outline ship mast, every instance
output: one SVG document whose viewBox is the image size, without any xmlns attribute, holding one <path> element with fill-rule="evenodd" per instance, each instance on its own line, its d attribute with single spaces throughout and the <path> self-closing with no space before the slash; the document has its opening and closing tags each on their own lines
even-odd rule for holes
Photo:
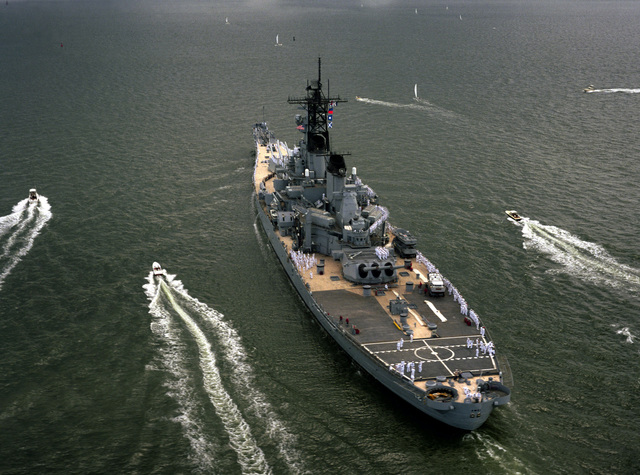
<svg viewBox="0 0 640 475">
<path fill-rule="evenodd" d="M 321 74 L 321 58 L 318 58 L 318 77 L 317 81 L 308 81 L 306 89 L 307 93 L 306 97 L 288 98 L 288 103 L 301 105 L 307 112 L 307 118 L 305 131 L 307 148 L 308 152 L 316 154 L 327 154 L 331 151 L 329 135 L 329 130 L 328 112 L 331 106 L 340 102 L 347 102 L 338 96 L 332 97 L 326 97 L 322 91 Z"/>
</svg>

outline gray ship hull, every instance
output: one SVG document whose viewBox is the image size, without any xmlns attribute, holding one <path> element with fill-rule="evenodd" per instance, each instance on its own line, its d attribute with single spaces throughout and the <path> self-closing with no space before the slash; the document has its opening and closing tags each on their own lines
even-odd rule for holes
<svg viewBox="0 0 640 475">
<path fill-rule="evenodd" d="M 270 220 L 264 212 L 256 194 L 253 199 L 257 209 L 260 222 L 272 248 L 295 289 L 302 300 L 320 325 L 351 358 L 370 375 L 392 392 L 420 411 L 435 419 L 453 427 L 464 430 L 473 430 L 479 428 L 489 417 L 494 407 L 509 403 L 509 397 L 474 404 L 454 402 L 450 403 L 441 403 L 428 400 L 424 392 L 414 389 L 412 384 L 396 377 L 383 362 L 365 350 L 359 343 L 354 341 L 351 335 L 340 322 L 326 312 L 306 287 L 301 277 L 276 233 Z"/>
</svg>

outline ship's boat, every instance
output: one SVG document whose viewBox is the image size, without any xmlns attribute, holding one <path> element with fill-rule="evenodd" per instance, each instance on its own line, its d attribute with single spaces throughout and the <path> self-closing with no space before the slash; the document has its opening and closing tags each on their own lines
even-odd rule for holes
<svg viewBox="0 0 640 475">
<path fill-rule="evenodd" d="M 583 92 L 587 93 L 595 90 L 595 87 L 593 85 L 589 85 L 583 89 Z"/>
<path fill-rule="evenodd" d="M 495 352 L 495 346 L 477 313 L 471 309 L 459 292 L 418 249 L 418 238 L 405 229 L 396 228 L 388 221 L 389 213 L 375 192 L 360 179 L 355 168 L 348 171 L 344 154 L 335 153 L 331 145 L 331 115 L 339 103 L 346 102 L 338 96 L 328 97 L 323 93 L 319 60 L 317 80 L 308 81 L 305 96 L 289 98 L 288 102 L 306 111 L 306 116 L 296 114 L 295 125 L 304 136 L 293 149 L 275 138 L 265 122 L 256 123 L 253 130 L 256 152 L 254 176 L 255 202 L 260 222 L 270 243 L 296 291 L 319 323 L 347 354 L 370 375 L 403 400 L 436 419 L 456 428 L 471 430 L 483 425 L 495 407 L 507 404 L 510 399 L 511 376 L 506 358 Z"/>
<path fill-rule="evenodd" d="M 505 213 L 512 219 L 517 222 L 522 220 L 522 217 L 514 210 L 506 210 Z"/>
<path fill-rule="evenodd" d="M 154 262 L 152 265 L 152 267 L 153 275 L 157 277 L 161 277 L 165 275 L 165 271 L 163 270 L 161 266 L 158 262 Z"/>
<path fill-rule="evenodd" d="M 39 197 L 35 188 L 33 188 L 29 190 L 29 204 L 38 203 L 39 199 Z"/>
</svg>

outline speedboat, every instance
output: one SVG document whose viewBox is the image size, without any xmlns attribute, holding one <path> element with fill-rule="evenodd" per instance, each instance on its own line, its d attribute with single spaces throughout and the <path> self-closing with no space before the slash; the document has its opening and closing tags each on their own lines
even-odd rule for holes
<svg viewBox="0 0 640 475">
<path fill-rule="evenodd" d="M 522 218 L 515 210 L 506 210 L 505 213 L 512 219 L 517 222 L 523 219 Z"/>
<path fill-rule="evenodd" d="M 35 188 L 33 188 L 29 190 L 29 204 L 36 203 L 38 203 L 39 199 L 39 197 Z"/>
<path fill-rule="evenodd" d="M 593 85 L 589 85 L 583 89 L 583 92 L 587 93 L 595 90 L 595 87 Z"/>
<path fill-rule="evenodd" d="M 162 268 L 160 264 L 158 262 L 154 262 L 152 266 L 153 271 L 153 275 L 157 277 L 161 277 L 164 276 L 165 272 Z"/>
</svg>

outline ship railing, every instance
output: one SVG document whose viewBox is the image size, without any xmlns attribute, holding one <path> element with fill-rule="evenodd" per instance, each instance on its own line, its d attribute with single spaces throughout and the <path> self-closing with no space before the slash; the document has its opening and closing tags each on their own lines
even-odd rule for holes
<svg viewBox="0 0 640 475">
<path fill-rule="evenodd" d="M 504 385 L 510 388 L 513 388 L 514 384 L 513 376 L 511 370 L 507 357 L 502 354 L 497 356 L 498 364 L 500 371 L 501 380 Z"/>
</svg>

